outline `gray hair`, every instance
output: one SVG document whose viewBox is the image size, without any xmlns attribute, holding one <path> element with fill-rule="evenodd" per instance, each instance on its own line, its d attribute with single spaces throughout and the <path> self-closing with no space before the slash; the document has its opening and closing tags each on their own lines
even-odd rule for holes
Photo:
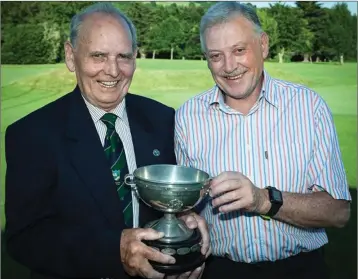
<svg viewBox="0 0 358 279">
<path fill-rule="evenodd" d="M 136 29 L 134 25 L 130 19 L 123 13 L 117 8 L 112 5 L 111 3 L 99 2 L 88 7 L 74 16 L 71 21 L 70 28 L 70 41 L 73 47 L 76 47 L 77 40 L 80 29 L 83 22 L 87 16 L 97 13 L 101 13 L 112 16 L 120 21 L 124 21 L 128 26 L 132 41 L 132 49 L 134 52 L 137 47 L 137 40 Z"/>
<path fill-rule="evenodd" d="M 200 36 L 201 48 L 204 53 L 206 50 L 205 42 L 204 38 L 204 34 L 207 29 L 218 24 L 227 22 L 236 16 L 243 16 L 248 20 L 253 23 L 256 32 L 260 35 L 263 31 L 259 18 L 254 10 L 251 6 L 237 2 L 219 2 L 212 6 L 211 6 L 202 18 L 200 24 Z"/>
</svg>

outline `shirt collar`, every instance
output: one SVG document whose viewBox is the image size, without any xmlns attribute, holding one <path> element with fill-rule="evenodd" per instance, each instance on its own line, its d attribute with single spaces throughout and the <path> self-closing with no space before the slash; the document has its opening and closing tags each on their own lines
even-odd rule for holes
<svg viewBox="0 0 358 279">
<path fill-rule="evenodd" d="M 82 95 L 87 107 L 94 122 L 95 123 L 96 123 L 102 119 L 103 115 L 107 113 L 106 111 L 100 108 L 95 106 L 92 104 Z M 125 102 L 125 98 L 111 111 L 110 112 L 114 114 L 118 117 L 122 119 L 123 119 L 125 111 L 126 106 Z"/>
<path fill-rule="evenodd" d="M 261 93 L 267 102 L 268 102 L 272 105 L 277 108 L 279 107 L 277 92 L 277 90 L 274 85 L 274 81 L 272 77 L 270 76 L 266 70 L 263 71 L 264 77 Z"/>
<path fill-rule="evenodd" d="M 274 82 L 272 78 L 265 69 L 263 73 L 264 78 L 262 86 L 262 89 L 260 93 L 259 99 L 263 97 L 265 98 L 265 100 L 275 107 L 278 108 L 277 92 L 273 85 L 274 85 Z M 210 106 L 216 104 L 217 104 L 221 107 L 226 104 L 224 102 L 224 97 L 220 88 L 216 85 L 215 84 L 214 90 L 213 90 L 210 98 L 209 99 L 209 104 Z"/>
</svg>

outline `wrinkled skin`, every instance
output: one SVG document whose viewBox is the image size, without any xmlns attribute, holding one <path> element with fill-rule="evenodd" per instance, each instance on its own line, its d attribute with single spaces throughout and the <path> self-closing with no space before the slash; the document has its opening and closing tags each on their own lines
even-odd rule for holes
<svg viewBox="0 0 358 279">
<path fill-rule="evenodd" d="M 212 76 L 216 83 L 225 94 L 225 101 L 227 105 L 243 113 L 247 113 L 256 101 L 260 92 L 262 83 L 264 60 L 268 56 L 269 43 L 268 36 L 264 33 L 259 34 L 255 29 L 253 24 L 248 20 L 241 16 L 235 16 L 226 22 L 212 26 L 205 31 L 204 36 L 206 49 L 205 53 Z"/>
<path fill-rule="evenodd" d="M 72 46 L 68 41 L 65 45 L 66 65 L 69 70 L 75 73 L 79 87 L 87 100 L 94 105 L 106 111 L 110 111 L 120 103 L 128 92 L 136 67 L 135 59 L 138 51 L 132 49 L 132 44 L 130 32 L 128 28 L 125 24 L 110 16 L 98 13 L 92 15 L 85 19 L 80 29 L 76 45 Z M 105 86 L 102 82 L 114 82 L 116 86 Z"/>
<path fill-rule="evenodd" d="M 151 266 L 148 260 L 150 260 L 166 264 L 174 263 L 174 258 L 168 255 L 163 254 L 158 251 L 147 246 L 141 240 L 154 240 L 163 237 L 163 234 L 150 229 L 129 229 L 123 231 L 121 239 L 121 260 L 126 272 L 132 276 L 141 276 L 145 278 L 156 278 L 160 279 L 164 278 L 177 279 L 196 279 L 201 278 L 205 265 L 205 263 L 200 267 L 192 271 L 177 275 L 173 275 L 165 277 L 165 275 L 154 270 Z M 198 228 L 202 236 L 202 242 L 201 253 L 207 257 L 209 256 L 211 252 L 209 235 L 207 226 L 205 220 L 195 213 L 189 213 L 180 217 L 190 229 Z"/>
</svg>

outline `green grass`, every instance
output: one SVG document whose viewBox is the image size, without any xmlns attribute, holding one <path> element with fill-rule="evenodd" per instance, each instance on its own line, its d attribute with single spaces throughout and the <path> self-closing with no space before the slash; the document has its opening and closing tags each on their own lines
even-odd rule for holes
<svg viewBox="0 0 358 279">
<path fill-rule="evenodd" d="M 338 134 L 343 160 L 354 200 L 352 206 L 353 215 L 348 226 L 342 230 L 328 229 L 330 242 L 326 250 L 326 257 L 332 272 L 332 278 L 347 279 L 356 278 L 356 222 L 356 196 L 357 150 L 356 146 L 357 124 L 357 67 L 356 63 L 348 63 L 344 65 L 290 63 L 286 64 L 266 63 L 265 68 L 272 76 L 282 79 L 303 84 L 313 89 L 324 98 L 332 110 Z M 2 84 L 1 104 L 1 170 L 2 178 L 0 214 L 3 228 L 4 222 L 3 206 L 4 188 L 4 178 L 6 167 L 4 156 L 4 133 L 7 126 L 11 123 L 34 110 L 72 90 L 75 84 L 74 75 L 68 72 L 64 64 L 55 65 L 13 66 L 2 66 L 1 77 Z M 134 93 L 150 97 L 176 108 L 189 98 L 211 87 L 213 82 L 205 61 L 174 60 L 176 61 L 147 59 L 137 61 L 137 70 L 130 91 Z M 19 267 L 6 257 L 2 266 L 8 270 L 6 274 L 10 273 L 12 268 Z M 7 275 L 2 278 L 14 278 Z"/>
<path fill-rule="evenodd" d="M 2 87 L 6 87 L 8 85 L 20 80 L 23 80 L 29 77 L 31 78 L 36 75 L 38 74 L 42 74 L 45 72 L 50 73 L 48 72 L 54 70 L 52 69 L 56 69 L 60 66 L 57 64 L 53 64 L 55 65 L 33 65 L 30 67 L 25 67 L 21 65 L 9 65 L 5 66 L 6 70 L 1 72 L 1 85 Z"/>
</svg>

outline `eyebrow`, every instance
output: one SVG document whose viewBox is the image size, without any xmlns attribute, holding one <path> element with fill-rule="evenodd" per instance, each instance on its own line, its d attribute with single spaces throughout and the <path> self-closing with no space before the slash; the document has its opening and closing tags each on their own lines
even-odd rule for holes
<svg viewBox="0 0 358 279">
<path fill-rule="evenodd" d="M 100 54 L 104 54 L 106 55 L 109 54 L 101 51 L 92 51 L 89 53 L 92 57 L 92 55 Z"/>
<path fill-rule="evenodd" d="M 133 52 L 129 52 L 125 53 L 120 53 L 116 55 L 118 55 L 128 58 L 132 58 L 134 54 Z M 106 55 L 110 54 L 108 52 L 96 51 L 92 51 L 89 53 L 91 56 L 101 54 Z"/>
<path fill-rule="evenodd" d="M 248 43 L 246 42 L 240 41 L 236 43 L 232 46 L 231 45 L 231 49 L 236 47 L 247 46 Z M 208 53 L 215 52 L 222 52 L 222 50 L 211 49 L 213 50 L 208 50 Z"/>
<path fill-rule="evenodd" d="M 135 55 L 134 54 L 133 52 L 129 52 L 125 53 L 121 53 L 119 54 L 127 58 L 131 58 Z"/>
</svg>

